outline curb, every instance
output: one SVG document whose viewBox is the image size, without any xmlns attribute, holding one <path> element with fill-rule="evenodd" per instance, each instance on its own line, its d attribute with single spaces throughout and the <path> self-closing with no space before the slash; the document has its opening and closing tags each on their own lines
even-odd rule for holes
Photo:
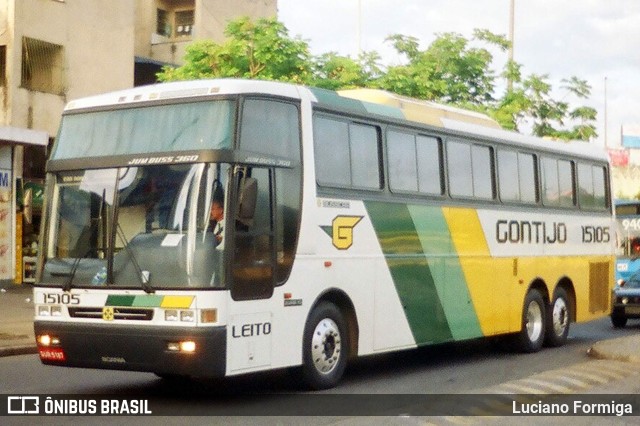
<svg viewBox="0 0 640 426">
<path fill-rule="evenodd" d="M 638 337 L 624 337 L 597 342 L 591 346 L 587 353 L 590 357 L 597 359 L 602 359 L 619 361 L 631 363 L 640 363 L 640 356 L 635 354 L 636 350 L 628 346 L 636 348 L 640 347 L 635 341 Z M 634 341 L 632 346 L 631 341 Z"/>
<path fill-rule="evenodd" d="M 0 347 L 0 357 L 19 355 L 34 354 L 38 353 L 37 348 L 34 344 L 25 344 L 21 345 L 17 345 L 8 347 Z"/>
</svg>

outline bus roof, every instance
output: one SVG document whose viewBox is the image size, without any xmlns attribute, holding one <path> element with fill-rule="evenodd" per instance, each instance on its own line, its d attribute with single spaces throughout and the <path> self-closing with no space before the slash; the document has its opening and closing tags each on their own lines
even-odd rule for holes
<svg viewBox="0 0 640 426">
<path fill-rule="evenodd" d="M 308 98 L 317 103 L 324 106 L 366 115 L 374 114 L 396 120 L 405 120 L 438 128 L 451 130 L 457 133 L 488 138 L 517 146 L 563 152 L 604 161 L 609 161 L 604 148 L 583 141 L 563 142 L 548 140 L 502 129 L 495 120 L 484 114 L 453 107 L 405 97 L 381 90 L 367 89 L 346 90 L 337 92 L 323 89 L 300 86 L 282 82 L 235 79 L 215 79 L 172 82 L 137 87 L 74 100 L 66 105 L 65 112 L 83 109 L 135 104 L 181 98 L 193 98 L 229 94 L 263 94 L 297 99 Z"/>
<path fill-rule="evenodd" d="M 484 114 L 427 101 L 415 99 L 398 95 L 387 91 L 372 89 L 354 89 L 336 92 L 341 96 L 398 108 L 402 111 L 406 119 L 423 123 L 439 127 L 444 127 L 442 120 L 447 119 L 462 121 L 494 128 L 500 128 L 498 122 Z"/>
</svg>

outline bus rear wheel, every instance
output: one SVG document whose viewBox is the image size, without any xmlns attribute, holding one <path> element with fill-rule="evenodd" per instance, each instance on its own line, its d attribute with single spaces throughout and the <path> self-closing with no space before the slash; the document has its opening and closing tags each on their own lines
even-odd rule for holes
<svg viewBox="0 0 640 426">
<path fill-rule="evenodd" d="M 348 344 L 346 323 L 341 312 L 334 304 L 323 302 L 312 310 L 305 326 L 303 345 L 303 360 L 302 373 L 304 382 L 309 388 L 318 390 L 330 388 L 336 386 L 344 373 L 348 357 Z"/>
<path fill-rule="evenodd" d="M 571 307 L 567 293 L 564 288 L 559 287 L 555 289 L 553 300 L 549 307 L 547 314 L 547 320 L 545 338 L 545 343 L 549 346 L 555 347 L 563 345 L 566 342 L 570 326 L 571 312 Z"/>
<path fill-rule="evenodd" d="M 540 350 L 544 342 L 545 334 L 545 314 L 546 312 L 544 299 L 539 291 L 535 289 L 531 289 L 527 294 L 524 303 L 522 317 L 522 326 L 521 330 L 515 337 L 515 345 L 517 350 L 528 353 L 536 352 Z"/>
</svg>

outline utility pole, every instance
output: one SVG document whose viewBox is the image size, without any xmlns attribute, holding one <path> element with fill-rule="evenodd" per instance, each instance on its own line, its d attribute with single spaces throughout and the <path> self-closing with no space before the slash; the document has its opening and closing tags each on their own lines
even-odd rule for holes
<svg viewBox="0 0 640 426">
<path fill-rule="evenodd" d="M 359 58 L 362 52 L 361 40 L 362 22 L 362 9 L 361 0 L 358 0 L 357 7 L 358 8 L 357 13 L 357 54 Z"/>
<path fill-rule="evenodd" d="M 509 21 L 509 38 L 510 44 L 508 53 L 508 57 L 510 64 L 514 59 L 514 16 L 515 0 L 510 0 Z M 508 78 L 508 88 L 510 92 L 513 88 L 513 82 L 510 75 Z"/>
<path fill-rule="evenodd" d="M 604 144 L 605 148 L 608 148 L 608 134 L 607 130 L 608 122 L 608 117 L 607 96 L 607 76 L 605 76 L 604 79 Z"/>
</svg>

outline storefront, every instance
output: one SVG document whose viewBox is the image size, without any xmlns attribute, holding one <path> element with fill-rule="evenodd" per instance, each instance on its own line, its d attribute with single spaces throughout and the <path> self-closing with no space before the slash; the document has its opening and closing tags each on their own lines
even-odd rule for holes
<svg viewBox="0 0 640 426">
<path fill-rule="evenodd" d="M 25 163 L 29 163 L 29 156 L 37 152 L 39 156 L 44 157 L 49 140 L 48 135 L 44 132 L 34 130 L 9 127 L 0 127 L 0 287 L 6 287 L 12 284 L 21 284 L 30 280 L 30 272 L 35 265 L 36 247 L 32 244 L 37 237 L 38 230 L 34 218 L 38 220 L 38 198 L 42 194 L 39 180 L 31 176 L 25 180 L 23 172 Z M 43 169 L 41 178 L 45 176 Z M 36 199 L 34 204 L 34 195 Z"/>
</svg>

